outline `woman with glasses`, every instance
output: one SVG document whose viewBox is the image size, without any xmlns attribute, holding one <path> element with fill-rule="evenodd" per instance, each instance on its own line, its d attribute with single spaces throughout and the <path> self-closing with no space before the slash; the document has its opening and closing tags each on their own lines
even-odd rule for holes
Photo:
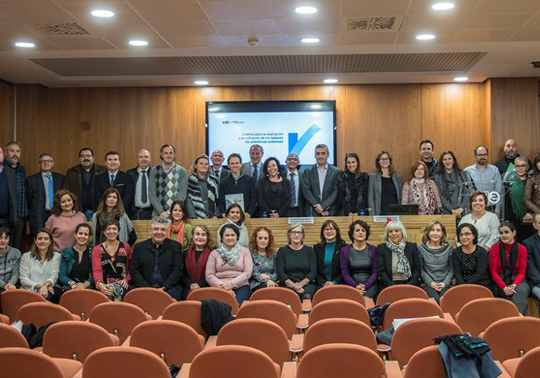
<svg viewBox="0 0 540 378">
<path fill-rule="evenodd" d="M 401 175 L 395 172 L 392 162 L 392 158 L 388 151 L 381 151 L 375 159 L 376 171 L 370 175 L 368 189 L 368 206 L 370 209 L 370 215 L 381 215 L 389 214 L 389 206 L 394 205 L 401 204 L 402 184 Z"/>
<path fill-rule="evenodd" d="M 473 186 L 472 181 L 468 173 L 460 169 L 457 159 L 452 151 L 444 151 L 440 156 L 438 165 L 434 179 L 438 189 L 444 214 L 452 214 L 458 219 L 465 215 L 470 194 Z"/>
<path fill-rule="evenodd" d="M 402 194 L 402 205 L 415 204 L 419 205 L 419 215 L 432 215 L 441 210 L 442 206 L 438 190 L 436 184 L 429 176 L 429 171 L 427 166 L 423 161 L 419 161 L 412 164 L 411 171 L 412 179 L 403 185 Z"/>
<path fill-rule="evenodd" d="M 505 175 L 503 180 L 505 187 L 506 196 L 504 205 L 505 207 L 504 218 L 514 224 L 517 229 L 517 240 L 522 241 L 533 234 L 532 228 L 522 224 L 524 219 L 531 220 L 533 216 L 527 212 L 524 195 L 526 185 L 529 178 L 528 171 L 529 167 L 528 158 L 521 156 L 517 156 L 514 161 L 515 167 L 515 172 L 512 172 Z"/>
<path fill-rule="evenodd" d="M 343 278 L 340 266 L 340 251 L 346 244 L 341 236 L 339 227 L 335 221 L 331 220 L 327 220 L 322 225 L 320 233 L 320 242 L 313 246 L 317 259 L 317 277 L 316 279 L 317 289 L 323 287 L 342 283 Z"/>
<path fill-rule="evenodd" d="M 345 168 L 338 177 L 338 192 L 339 214 L 344 215 L 350 215 L 359 214 L 360 210 L 367 214 L 368 187 L 369 177 L 366 173 L 361 171 L 360 159 L 356 153 L 345 153 Z"/>
<path fill-rule="evenodd" d="M 277 277 L 281 286 L 291 289 L 299 295 L 301 299 L 311 299 L 315 292 L 315 281 L 317 273 L 317 259 L 314 251 L 311 247 L 304 245 L 305 232 L 302 224 L 294 224 L 289 226 L 287 234 L 288 238 L 288 245 L 280 248 L 277 253 L 276 259 Z"/>
<path fill-rule="evenodd" d="M 478 231 L 472 224 L 464 223 L 458 226 L 457 230 L 460 246 L 453 250 L 452 261 L 455 279 L 457 285 L 466 284 L 477 284 L 485 287 L 491 289 L 488 268 L 488 253 L 484 248 L 478 245 Z"/>
<path fill-rule="evenodd" d="M 537 154 L 534 159 L 533 166 L 533 173 L 532 177 L 528 180 L 525 186 L 524 193 L 524 200 L 527 210 L 533 214 L 540 211 L 540 154 Z"/>
</svg>

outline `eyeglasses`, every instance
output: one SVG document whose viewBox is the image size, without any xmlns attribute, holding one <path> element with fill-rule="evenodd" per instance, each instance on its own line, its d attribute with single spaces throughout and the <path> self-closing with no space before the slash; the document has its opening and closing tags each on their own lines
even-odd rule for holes
<svg viewBox="0 0 540 378">
<path fill-rule="evenodd" d="M 91 158 L 94 156 L 91 154 L 82 154 L 78 157 L 83 158 Z"/>
<path fill-rule="evenodd" d="M 40 163 L 44 163 L 46 164 L 53 163 L 53 160 L 51 159 L 44 159 L 46 160 L 41 160 Z"/>
<path fill-rule="evenodd" d="M 515 165 L 515 168 L 526 168 L 529 166 L 527 165 Z"/>
<path fill-rule="evenodd" d="M 473 235 L 472 233 L 468 232 L 466 233 L 461 233 L 460 232 L 459 237 L 468 237 Z"/>
<path fill-rule="evenodd" d="M 486 153 L 484 154 L 476 154 L 476 156 L 481 157 L 486 157 L 489 155 Z"/>
</svg>

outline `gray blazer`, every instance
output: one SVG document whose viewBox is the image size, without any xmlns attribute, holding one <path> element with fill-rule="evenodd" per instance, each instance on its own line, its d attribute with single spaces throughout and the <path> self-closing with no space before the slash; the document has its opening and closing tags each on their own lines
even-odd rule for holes
<svg viewBox="0 0 540 378">
<path fill-rule="evenodd" d="M 302 193 L 305 201 L 304 216 L 320 216 L 313 208 L 313 206 L 320 203 L 322 207 L 330 213 L 330 216 L 336 216 L 337 189 L 337 184 L 339 169 L 329 164 L 322 193 L 320 197 L 320 189 L 318 171 L 318 166 L 316 164 L 304 171 L 302 179 Z"/>
<path fill-rule="evenodd" d="M 381 200 L 382 184 L 382 176 L 378 173 L 371 173 L 370 175 L 368 189 L 368 206 L 371 210 L 370 215 L 381 215 L 381 206 L 382 198 Z M 394 173 L 391 177 L 396 188 L 397 196 L 398 200 L 398 204 L 401 204 L 402 184 L 401 174 Z"/>
<path fill-rule="evenodd" d="M 251 172 L 251 161 L 250 161 L 243 163 L 241 167 L 241 173 L 250 177 L 252 177 Z M 258 181 L 263 177 L 262 168 L 263 164 L 261 160 L 260 168 L 258 174 L 257 181 Z"/>
<path fill-rule="evenodd" d="M 222 165 L 220 172 L 219 179 L 219 183 L 221 183 L 226 177 L 230 175 L 230 170 L 227 169 L 223 166 Z M 213 166 L 212 165 L 209 169 L 210 174 L 214 175 L 215 171 Z"/>
</svg>

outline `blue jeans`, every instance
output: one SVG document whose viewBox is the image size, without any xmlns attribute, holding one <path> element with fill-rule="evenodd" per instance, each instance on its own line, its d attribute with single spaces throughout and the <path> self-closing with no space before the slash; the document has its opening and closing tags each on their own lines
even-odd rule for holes
<svg viewBox="0 0 540 378">
<path fill-rule="evenodd" d="M 237 302 L 238 302 L 239 306 L 241 306 L 244 300 L 248 300 L 249 299 L 251 294 L 250 287 L 249 285 L 245 285 L 233 290 L 235 294 Z"/>
</svg>

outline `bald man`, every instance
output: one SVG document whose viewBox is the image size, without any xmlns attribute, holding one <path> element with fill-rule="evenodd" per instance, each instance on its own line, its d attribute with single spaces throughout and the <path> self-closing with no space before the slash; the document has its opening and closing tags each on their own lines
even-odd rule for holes
<svg viewBox="0 0 540 378">
<path fill-rule="evenodd" d="M 505 143 L 503 149 L 506 155 L 503 157 L 494 164 L 498 169 L 502 177 L 507 173 L 515 172 L 515 167 L 514 162 L 517 157 L 522 156 L 518 154 L 518 146 L 517 142 L 513 139 L 508 139 Z M 527 170 L 531 170 L 533 166 L 531 161 L 527 158 L 529 166 Z"/>
<path fill-rule="evenodd" d="M 149 174 L 153 168 L 150 166 L 151 160 L 151 155 L 149 151 L 145 149 L 141 149 L 137 154 L 137 162 L 138 166 L 127 171 L 127 172 L 133 179 L 135 186 L 134 208 L 132 212 L 132 220 L 150 220 L 152 217 L 152 213 L 153 209 L 149 197 Z"/>
</svg>

